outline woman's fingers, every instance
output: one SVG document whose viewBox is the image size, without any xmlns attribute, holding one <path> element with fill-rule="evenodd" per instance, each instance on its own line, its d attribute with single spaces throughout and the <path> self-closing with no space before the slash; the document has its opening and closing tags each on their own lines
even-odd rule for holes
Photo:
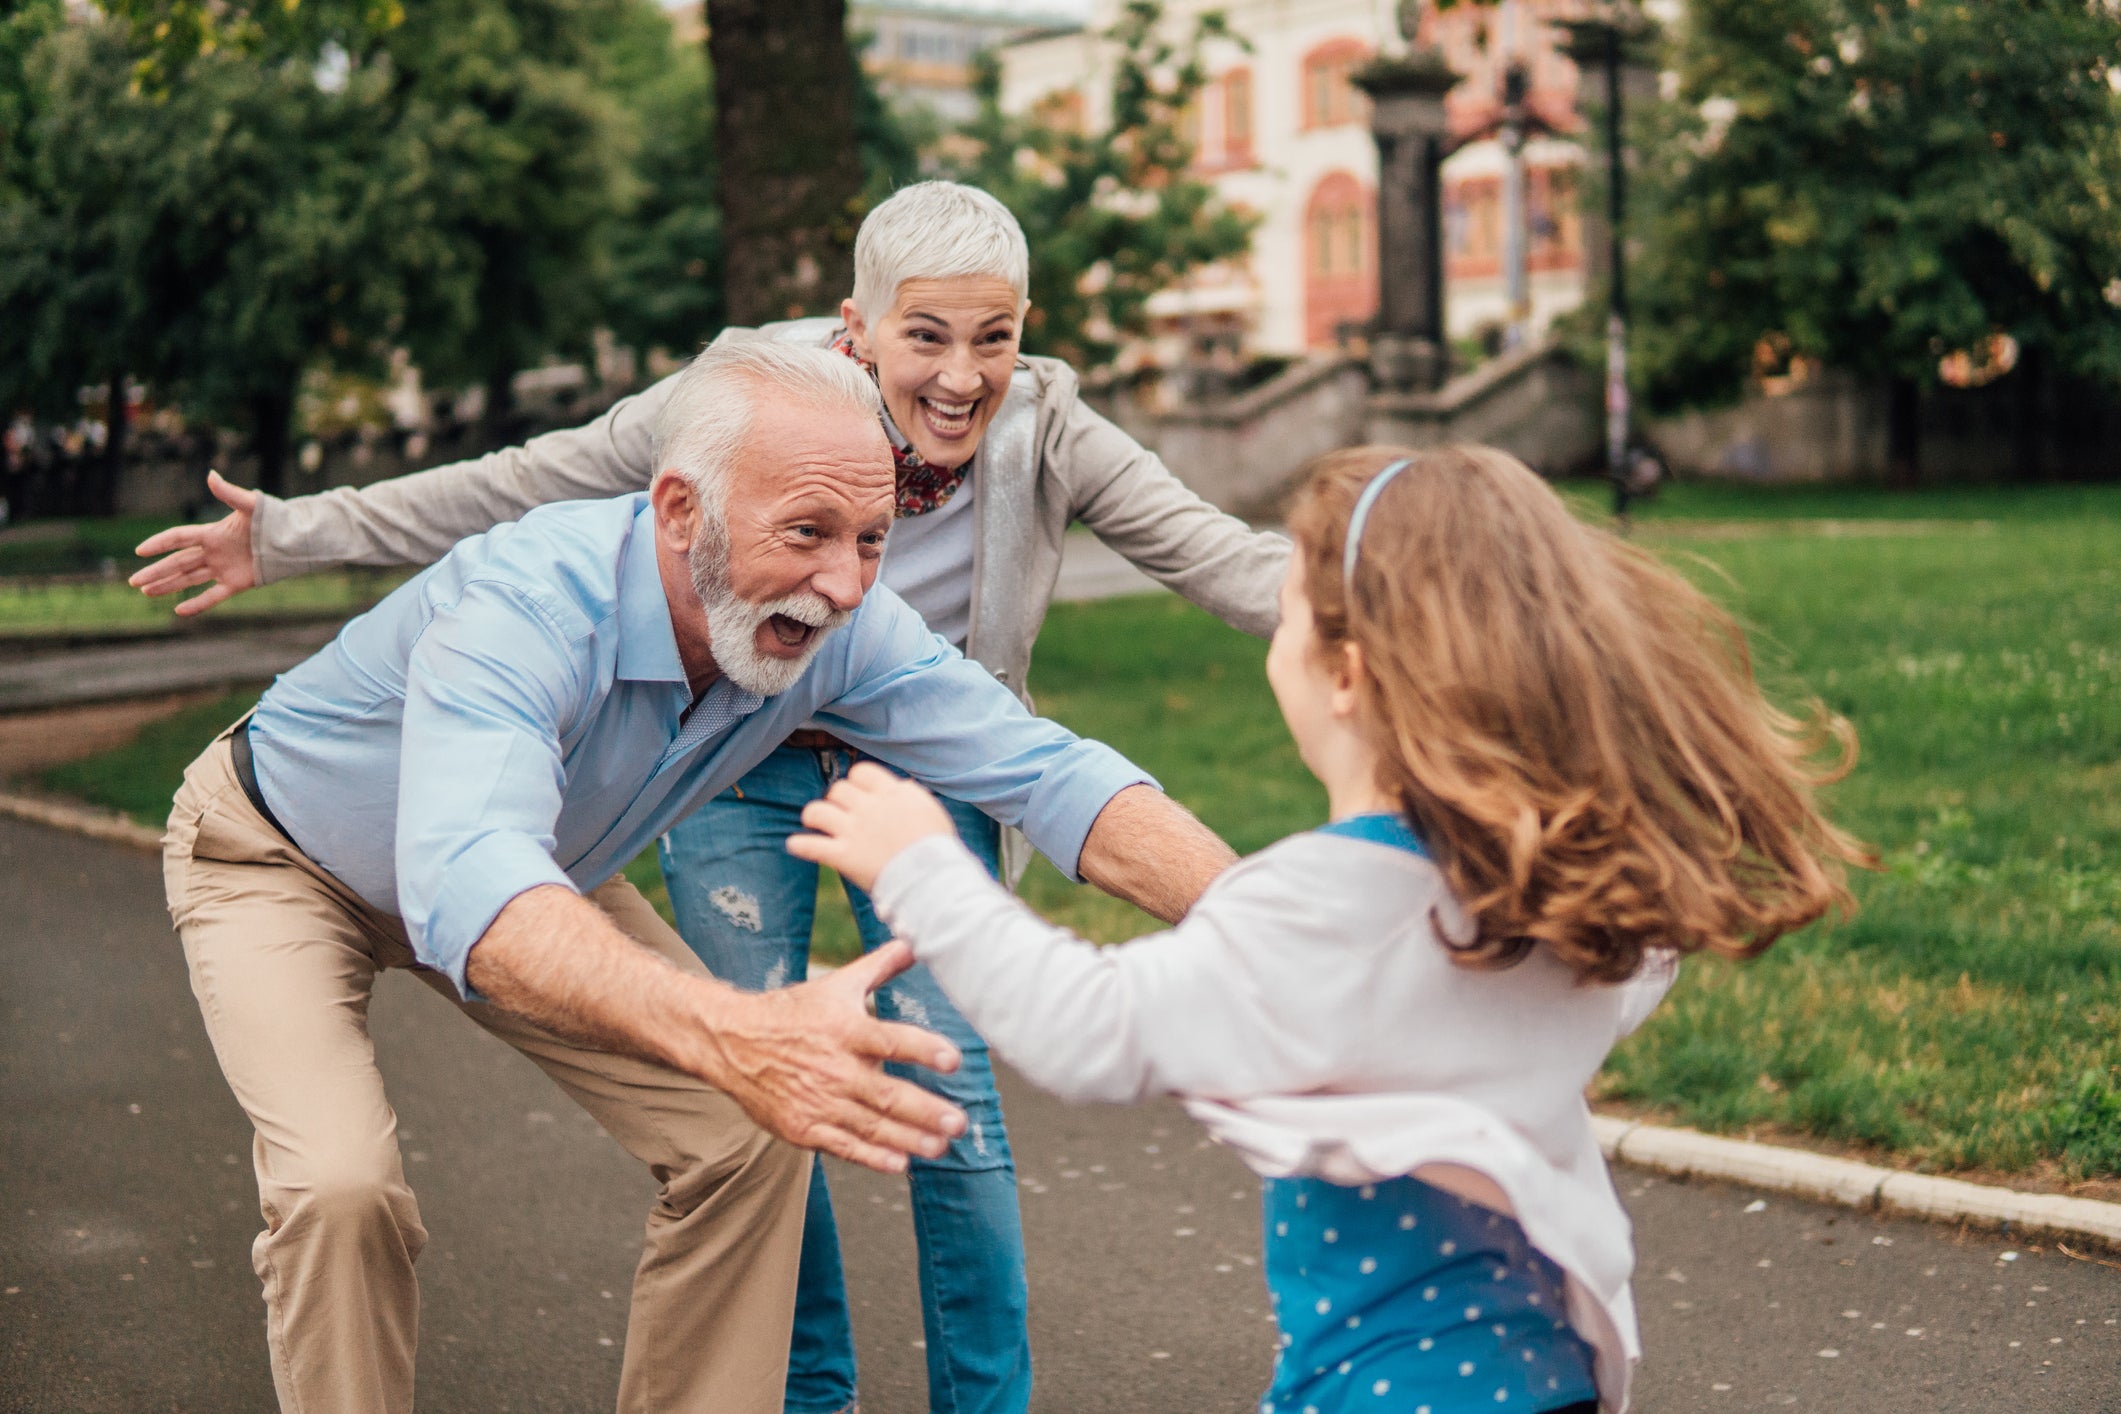
<svg viewBox="0 0 2121 1414">
<path fill-rule="evenodd" d="M 208 569 L 204 551 L 192 547 L 164 557 L 138 570 L 129 578 L 128 583 L 149 596 L 155 596 L 172 592 L 180 578 L 186 575 Z"/>
<path fill-rule="evenodd" d="M 174 551 L 185 551 L 199 554 L 203 560 L 203 551 L 198 549 L 211 527 L 206 525 L 185 525 L 166 529 L 151 536 L 136 546 L 135 555 L 142 557 L 162 556 Z M 158 566 L 151 565 L 138 573 L 144 574 Z M 137 573 L 134 582 L 138 581 Z"/>
<path fill-rule="evenodd" d="M 191 616 L 203 613 L 231 597 L 238 591 L 224 582 L 217 581 L 200 594 L 177 604 L 173 612 L 181 616 Z"/>
</svg>

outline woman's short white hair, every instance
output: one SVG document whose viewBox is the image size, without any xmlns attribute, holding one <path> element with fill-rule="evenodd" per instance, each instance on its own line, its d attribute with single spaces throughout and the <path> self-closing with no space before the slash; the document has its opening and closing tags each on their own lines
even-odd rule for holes
<svg viewBox="0 0 2121 1414">
<path fill-rule="evenodd" d="M 854 249 L 854 301 L 865 319 L 873 322 L 891 308 L 902 285 L 909 280 L 990 276 L 1008 282 L 1021 303 L 1028 296 L 1029 258 L 1025 236 L 1015 217 L 996 197 L 975 187 L 947 181 L 928 181 L 905 187 L 871 210 L 859 229 Z"/>
<path fill-rule="evenodd" d="M 826 347 L 761 338 L 730 339 L 707 348 L 682 371 L 656 421 L 654 432 L 657 469 L 675 468 L 688 479 L 713 521 L 719 522 L 726 504 L 729 477 L 761 400 L 772 398 L 824 411 L 851 410 L 879 420 L 883 410 L 876 384 L 853 359 Z"/>
</svg>

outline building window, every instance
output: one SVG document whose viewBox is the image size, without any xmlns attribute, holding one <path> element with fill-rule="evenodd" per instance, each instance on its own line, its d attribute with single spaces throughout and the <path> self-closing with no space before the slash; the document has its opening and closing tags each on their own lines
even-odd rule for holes
<svg viewBox="0 0 2121 1414">
<path fill-rule="evenodd" d="M 1349 76 L 1369 58 L 1369 50 L 1360 40 L 1343 39 L 1326 42 L 1310 51 L 1302 60 L 1302 126 L 1307 130 L 1357 122 L 1366 116 L 1366 101 Z"/>
<path fill-rule="evenodd" d="M 1374 194 L 1351 173 L 1333 172 L 1319 180 L 1306 203 L 1304 226 L 1305 320 L 1307 346 L 1333 346 L 1353 327 L 1367 322 L 1375 313 L 1377 296 L 1374 248 Z"/>
<path fill-rule="evenodd" d="M 1251 70 L 1239 67 L 1228 72 L 1221 78 L 1223 155 L 1226 164 L 1232 166 L 1250 166 L 1253 162 L 1253 87 Z"/>
</svg>

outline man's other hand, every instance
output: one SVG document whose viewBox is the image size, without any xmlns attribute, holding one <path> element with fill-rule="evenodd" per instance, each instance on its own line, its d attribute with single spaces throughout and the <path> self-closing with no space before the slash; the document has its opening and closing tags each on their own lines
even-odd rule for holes
<svg viewBox="0 0 2121 1414">
<path fill-rule="evenodd" d="M 962 1110 L 919 1087 L 883 1074 L 880 1062 L 897 1061 L 946 1072 L 957 1069 L 959 1054 L 948 1041 L 915 1026 L 878 1021 L 869 1015 L 864 1000 L 873 989 L 913 964 L 911 949 L 895 941 L 822 979 L 779 990 L 734 997 L 709 1033 L 716 1061 L 708 1078 L 733 1098 L 759 1124 L 782 1139 L 888 1173 L 903 1172 L 908 1153 L 937 1158 L 968 1123 Z"/>
<path fill-rule="evenodd" d="M 815 833 L 791 836 L 786 847 L 796 857 L 827 865 L 865 891 L 873 891 L 877 875 L 902 850 L 926 836 L 955 833 L 945 810 L 926 789 L 871 762 L 860 762 L 823 797 L 804 807 L 800 823 Z"/>
<path fill-rule="evenodd" d="M 206 483 L 211 494 L 231 511 L 216 522 L 176 527 L 158 533 L 135 547 L 138 557 L 160 557 L 131 576 L 128 583 L 150 596 L 164 596 L 202 585 L 210 586 L 202 593 L 176 605 L 175 612 L 182 617 L 200 614 L 238 593 L 257 586 L 258 580 L 250 540 L 252 517 L 258 493 L 231 485 L 216 472 L 210 472 Z"/>
</svg>

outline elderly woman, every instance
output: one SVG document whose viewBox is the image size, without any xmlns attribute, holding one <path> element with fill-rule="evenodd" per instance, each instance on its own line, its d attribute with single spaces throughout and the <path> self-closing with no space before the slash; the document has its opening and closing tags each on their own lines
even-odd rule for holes
<svg viewBox="0 0 2121 1414">
<path fill-rule="evenodd" d="M 1288 544 L 1219 512 L 1182 486 L 1157 458 L 1079 400 L 1077 376 L 1061 362 L 1019 354 L 1029 259 L 1019 224 L 993 196 L 963 185 L 932 181 L 903 189 L 870 213 L 857 235 L 855 288 L 836 319 L 807 319 L 721 336 L 815 341 L 843 351 L 877 378 L 898 466 L 897 518 L 879 574 L 942 637 L 1022 694 L 1033 645 L 1057 581 L 1065 528 L 1078 520 L 1147 573 L 1239 629 L 1269 635 Z M 595 422 L 484 457 L 370 486 L 283 501 L 212 482 L 234 514 L 215 524 L 168 531 L 140 548 L 166 557 L 133 577 L 150 594 L 212 584 L 183 608 L 195 613 L 239 590 L 327 566 L 427 563 L 459 540 L 546 502 L 639 491 L 657 471 L 650 431 L 674 378 L 616 404 Z M 948 1154 L 910 1167 L 934 1414 L 1025 1410 L 1031 1389 L 1022 1240 L 1012 1159 L 985 1047 L 922 969 L 913 969 L 878 992 L 879 1014 L 935 1028 L 962 1049 L 965 1063 L 955 1075 L 911 1074 L 966 1109 L 971 1126 Z M 776 988 L 805 978 L 817 891 L 817 869 L 784 851 L 802 808 L 848 769 L 853 756 L 819 720 L 663 840 L 661 859 L 681 934 L 714 973 L 745 988 Z M 853 1344 L 830 1199 L 821 1167 L 813 1174 L 786 1400 L 791 1414 L 829 1414 L 855 1405 Z M 975 808 L 950 806 L 963 840 L 995 871 L 1002 871 L 1002 832 Z M 888 937 L 864 895 L 847 888 L 865 948 Z"/>
</svg>

